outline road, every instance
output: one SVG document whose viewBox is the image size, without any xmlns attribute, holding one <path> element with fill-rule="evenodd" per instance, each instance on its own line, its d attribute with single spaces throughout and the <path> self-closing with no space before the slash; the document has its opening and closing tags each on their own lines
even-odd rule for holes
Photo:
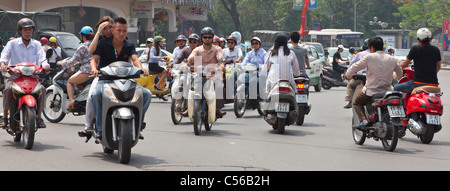
<svg viewBox="0 0 450 191">
<path fill-rule="evenodd" d="M 170 119 L 170 103 L 154 98 L 146 117 L 148 126 L 143 133 L 145 140 L 139 142 L 133 149 L 130 164 L 124 165 L 119 163 L 117 153 L 104 154 L 101 147 L 93 142 L 84 143 L 84 139 L 78 137 L 77 131 L 83 129 L 84 117 L 75 117 L 68 115 L 61 123 L 55 124 L 47 123 L 48 127 L 37 132 L 32 150 L 23 149 L 22 144 L 13 142 L 11 136 L 4 131 L 0 131 L 0 170 L 11 170 L 18 171 L 25 170 L 38 171 L 45 170 L 68 171 L 88 170 L 141 171 L 204 170 L 208 171 L 223 170 L 249 171 L 270 170 L 278 171 L 331 170 L 383 170 L 450 170 L 450 129 L 450 112 L 445 110 L 442 118 L 443 130 L 436 134 L 432 143 L 428 145 L 422 144 L 419 139 L 409 132 L 399 142 L 395 152 L 385 152 L 381 143 L 369 138 L 363 146 L 354 145 L 351 132 L 351 111 L 341 108 L 346 104 L 343 100 L 346 89 L 342 87 L 311 94 L 312 112 L 306 117 L 304 126 L 288 126 L 284 135 L 279 135 L 254 111 L 247 111 L 242 119 L 237 119 L 234 115 L 231 104 L 226 106 L 227 115 L 214 124 L 210 132 L 205 132 L 200 136 L 194 136 L 192 124 L 188 119 L 184 119 L 180 125 L 173 125 Z M 440 71 L 439 78 L 444 92 L 450 92 L 450 71 Z M 450 97 L 444 93 L 443 102 L 445 106 L 450 105 Z"/>
</svg>

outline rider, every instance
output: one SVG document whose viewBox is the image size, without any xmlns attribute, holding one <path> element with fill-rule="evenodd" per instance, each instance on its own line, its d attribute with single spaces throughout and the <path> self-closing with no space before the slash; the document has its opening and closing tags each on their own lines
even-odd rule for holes
<svg viewBox="0 0 450 191">
<path fill-rule="evenodd" d="M 177 47 L 173 50 L 173 53 L 171 59 L 170 58 L 170 63 L 171 63 L 178 57 L 182 50 L 188 47 L 187 44 L 187 38 L 183 35 L 179 35 L 175 41 Z"/>
<path fill-rule="evenodd" d="M 136 67 L 140 68 L 144 73 L 146 77 L 148 74 L 148 70 L 143 68 L 141 63 L 138 57 L 133 43 L 127 40 L 126 41 L 128 27 L 127 22 L 124 18 L 119 17 L 114 20 L 113 33 L 113 37 L 103 39 L 98 42 L 98 45 L 90 63 L 91 70 L 91 74 L 97 77 L 99 72 L 98 68 L 102 68 L 114 62 L 119 61 L 123 61 L 127 62 L 131 59 Z M 104 83 L 108 83 L 108 80 L 98 80 L 98 84 L 96 85 L 95 90 L 92 95 L 92 103 L 96 118 L 96 124 L 97 132 L 96 137 L 101 140 L 102 136 L 102 88 Z M 150 104 L 151 100 L 151 93 L 146 88 L 138 87 L 141 88 L 143 95 L 143 112 L 141 117 L 141 121 L 142 125 L 147 110 Z M 141 140 L 143 138 L 141 134 L 140 136 Z"/>
<path fill-rule="evenodd" d="M 186 48 L 182 50 L 178 57 L 174 60 L 173 64 L 181 64 L 184 60 L 189 58 L 189 56 L 194 49 L 197 48 L 200 38 L 195 32 L 188 37 L 189 48 Z"/>
<path fill-rule="evenodd" d="M 393 79 L 393 72 L 397 73 L 396 74 L 395 78 L 398 79 L 402 77 L 402 70 L 398 64 L 395 58 L 387 54 L 383 50 L 383 40 L 379 37 L 373 37 L 369 39 L 368 44 L 371 54 L 366 56 L 356 63 L 351 66 L 347 71 L 344 76 L 345 79 L 350 80 L 350 77 L 357 72 L 367 67 L 367 80 L 366 84 L 360 93 L 356 98 L 353 104 L 354 109 L 358 116 L 360 121 L 358 128 L 362 130 L 365 130 L 368 122 L 366 116 L 365 117 L 364 105 L 371 101 L 372 97 L 376 94 L 385 92 L 391 90 L 391 83 Z"/>
<path fill-rule="evenodd" d="M 290 33 L 290 39 L 293 46 L 290 49 L 295 53 L 296 57 L 298 60 L 299 67 L 301 74 L 302 74 L 309 78 L 307 74 L 306 73 L 306 69 L 311 69 L 311 68 L 308 55 L 308 51 L 304 48 L 300 46 L 299 45 L 300 38 L 300 34 L 298 31 L 294 31 Z"/>
<path fill-rule="evenodd" d="M 167 70 L 159 66 L 159 61 L 161 61 L 168 58 L 166 56 L 162 57 L 160 56 L 161 54 L 161 47 L 162 47 L 165 40 L 162 36 L 157 36 L 155 37 L 154 38 L 154 44 L 150 51 L 149 58 L 149 70 L 158 74 L 162 74 L 162 75 L 159 80 L 154 86 L 155 89 L 160 90 L 160 84 L 166 79 L 168 72 Z"/>
<path fill-rule="evenodd" d="M 345 98 L 345 100 L 349 103 L 342 108 L 347 109 L 353 108 L 352 107 L 352 101 L 354 93 L 358 85 L 359 85 L 363 82 L 360 80 L 356 80 L 352 78 L 348 83 L 347 86 L 347 90 Z M 371 53 L 368 47 L 368 39 L 366 39 L 363 44 L 362 49 L 364 51 L 359 52 L 350 62 L 349 67 L 360 60 L 368 54 L 370 54 Z M 365 69 L 364 69 L 357 72 L 358 74 L 362 74 L 367 70 Z"/>
<path fill-rule="evenodd" d="M 64 62 L 61 61 L 56 64 L 61 65 L 65 68 L 68 68 L 77 63 L 80 63 L 80 70 L 76 73 L 70 77 L 67 83 L 67 93 L 70 101 L 66 108 L 69 111 L 74 109 L 75 100 L 74 99 L 74 94 L 75 90 L 74 85 L 78 85 L 82 84 L 90 79 L 89 75 L 90 75 L 91 71 L 90 67 L 90 63 L 92 56 L 89 52 L 89 46 L 91 43 L 91 41 L 94 37 L 94 31 L 90 26 L 86 26 L 81 29 L 80 33 L 80 38 L 83 43 L 82 45 L 78 47 L 74 54 L 72 58 L 69 59 Z"/>
<path fill-rule="evenodd" d="M 250 41 L 253 49 L 249 52 L 248 51 L 247 56 L 243 59 L 242 64 L 243 65 L 250 63 L 258 65 L 258 68 L 262 68 L 267 57 L 267 52 L 262 48 L 261 47 L 262 43 L 259 37 L 253 37 Z M 258 87 L 262 87 L 261 89 L 265 87 L 266 80 L 267 76 L 267 74 L 262 71 L 260 71 L 258 75 L 258 83 Z M 260 97 L 265 98 L 265 96 L 261 95 L 261 94 L 266 92 L 261 90 L 257 93 L 259 93 Z"/>
<path fill-rule="evenodd" d="M 50 71 L 50 66 L 46 60 L 46 54 L 43 49 L 39 41 L 32 39 L 33 34 L 35 29 L 35 24 L 30 18 L 24 18 L 18 21 L 17 28 L 18 33 L 20 33 L 22 37 L 9 41 L 2 52 L 0 61 L 1 63 L 1 71 L 7 71 L 7 66 L 13 66 L 20 63 L 27 62 L 42 66 L 46 71 Z M 3 121 L 0 126 L 7 126 L 8 122 L 8 111 L 10 107 L 12 96 L 11 86 L 13 81 L 18 78 L 18 75 L 12 74 L 5 82 L 5 89 L 3 92 L 3 106 L 4 112 L 3 117 Z M 41 84 L 41 92 L 40 99 L 38 99 L 38 128 L 45 128 L 46 126 L 43 119 L 41 117 L 45 102 L 46 92 L 45 88 Z"/>
<path fill-rule="evenodd" d="M 412 60 L 414 60 L 414 79 L 411 81 L 396 85 L 394 88 L 395 91 L 400 91 L 406 93 L 412 92 L 414 88 L 421 86 L 427 85 L 432 86 L 439 86 L 437 74 L 440 70 L 441 66 L 441 59 L 440 50 L 436 47 L 431 45 L 432 35 L 431 31 L 426 28 L 422 28 L 417 31 L 417 35 L 418 45 L 413 46 L 410 51 L 405 61 L 401 65 L 402 68 L 408 67 Z"/>
<path fill-rule="evenodd" d="M 222 53 L 224 59 L 232 59 L 233 63 L 235 64 L 239 62 L 243 59 L 243 54 L 240 48 L 235 48 L 237 44 L 237 40 L 235 36 L 231 35 L 227 38 L 228 49 L 223 49 Z"/>
<path fill-rule="evenodd" d="M 293 88 L 296 88 L 296 84 L 294 80 L 294 76 L 296 77 L 301 75 L 299 67 L 298 60 L 294 52 L 290 50 L 287 44 L 289 37 L 282 33 L 278 33 L 275 37 L 275 42 L 274 47 L 271 51 L 268 56 L 263 67 L 263 72 L 268 72 L 266 88 L 266 92 L 270 92 L 272 88 L 278 81 L 283 80 L 289 80 Z"/>
<path fill-rule="evenodd" d="M 343 62 L 340 62 L 340 60 L 345 61 L 349 61 L 345 58 L 343 58 L 342 59 L 341 54 L 344 50 L 344 46 L 343 45 L 339 45 L 338 47 L 338 51 L 333 55 L 333 59 L 332 66 L 333 70 L 340 73 L 340 74 L 344 73 L 347 68 L 346 66 L 342 66 L 339 64 Z"/>
<path fill-rule="evenodd" d="M 218 46 L 213 45 L 212 43 L 214 36 L 214 30 L 209 27 L 204 27 L 201 31 L 201 36 L 203 43 L 203 45 L 196 48 L 192 52 L 188 59 L 188 63 L 194 63 L 196 67 L 201 65 L 203 66 L 219 64 L 220 69 L 224 70 L 224 63 L 219 63 L 222 59 L 223 55 L 222 53 L 222 49 Z M 217 118 L 222 118 L 227 113 L 220 110 L 224 107 L 223 92 L 223 87 L 224 87 L 222 79 L 222 75 L 216 75 L 218 78 L 214 77 L 214 83 L 217 97 L 216 98 L 216 114 Z M 195 89 L 201 89 L 200 87 Z M 197 84 L 199 83 L 194 83 Z"/>
<path fill-rule="evenodd" d="M 57 61 L 61 60 L 62 56 L 61 55 L 61 47 L 59 47 L 55 37 L 50 37 L 49 40 L 49 45 L 53 52 L 52 56 L 48 59 L 48 63 L 50 64 L 51 68 L 56 68 L 56 65 Z"/>
</svg>

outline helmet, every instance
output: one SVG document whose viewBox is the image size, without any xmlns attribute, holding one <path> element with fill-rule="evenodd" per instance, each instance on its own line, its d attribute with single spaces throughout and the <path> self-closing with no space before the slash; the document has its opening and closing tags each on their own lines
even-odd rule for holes
<svg viewBox="0 0 450 191">
<path fill-rule="evenodd" d="M 219 37 L 215 35 L 213 41 L 214 42 L 219 42 L 220 41 L 220 37 Z"/>
<path fill-rule="evenodd" d="M 368 44 L 369 39 L 368 38 L 366 39 L 365 40 L 363 44 L 362 49 L 365 50 L 369 49 Z"/>
<path fill-rule="evenodd" d="M 262 44 L 262 40 L 261 42 L 260 38 L 256 37 L 254 37 L 249 41 L 252 42 L 254 40 L 258 41 L 261 45 Z"/>
<path fill-rule="evenodd" d="M 182 40 L 183 41 L 187 41 L 186 37 L 184 35 L 180 35 L 176 38 L 175 42 Z"/>
<path fill-rule="evenodd" d="M 23 18 L 19 20 L 17 25 L 17 29 L 19 30 L 25 27 L 33 27 L 34 30 L 35 26 L 34 23 L 31 19 L 27 18 Z"/>
<path fill-rule="evenodd" d="M 235 31 L 230 34 L 234 36 L 235 36 L 237 41 L 237 43 L 241 44 L 239 43 L 241 43 L 242 36 L 240 32 L 236 31 Z"/>
<path fill-rule="evenodd" d="M 152 38 L 148 38 L 146 41 L 146 43 L 153 43 L 154 41 L 154 39 Z"/>
<path fill-rule="evenodd" d="M 342 45 L 338 45 L 338 49 L 344 49 L 344 46 Z"/>
<path fill-rule="evenodd" d="M 41 44 L 48 44 L 48 39 L 46 37 L 42 37 L 40 40 Z"/>
<path fill-rule="evenodd" d="M 349 51 L 351 54 L 354 54 L 356 50 L 354 49 L 356 48 L 350 48 Z"/>
<path fill-rule="evenodd" d="M 237 39 L 234 35 L 230 35 L 227 39 L 228 40 L 232 40 L 236 42 L 234 43 L 237 43 Z"/>
<path fill-rule="evenodd" d="M 422 41 L 426 39 L 427 38 L 431 39 L 432 38 L 432 34 L 430 30 L 426 28 L 420 28 L 417 32 L 417 37 L 419 41 Z"/>
<path fill-rule="evenodd" d="M 159 43 L 157 42 L 163 41 L 163 42 L 167 39 L 165 39 L 161 36 L 156 36 L 154 39 L 154 43 Z"/>
<path fill-rule="evenodd" d="M 285 34 L 281 33 L 277 33 L 275 36 L 275 42 L 283 43 L 287 43 L 288 42 L 288 38 L 290 38 Z"/>
<path fill-rule="evenodd" d="M 93 33 L 94 33 L 93 29 L 89 26 L 84 26 L 79 33 L 80 34 L 86 34 L 87 35 L 92 32 Z"/>
<path fill-rule="evenodd" d="M 200 38 L 196 33 L 192 33 L 189 37 L 189 39 L 194 39 L 198 41 L 200 40 Z"/>
<path fill-rule="evenodd" d="M 49 40 L 49 42 L 54 43 L 56 43 L 56 38 L 55 37 L 51 37 Z"/>
<path fill-rule="evenodd" d="M 201 31 L 201 36 L 206 35 L 204 34 L 209 34 L 214 35 L 214 30 L 210 27 L 204 27 Z"/>
</svg>

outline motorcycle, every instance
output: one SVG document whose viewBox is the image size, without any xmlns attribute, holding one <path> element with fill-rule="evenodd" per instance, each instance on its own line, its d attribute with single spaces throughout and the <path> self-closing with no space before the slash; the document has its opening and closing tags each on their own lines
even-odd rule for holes
<svg viewBox="0 0 450 191">
<path fill-rule="evenodd" d="M 402 96 L 402 92 L 391 91 L 373 95 L 371 101 L 365 107 L 365 112 L 368 119 L 367 129 L 364 131 L 358 128 L 358 124 L 361 122 L 353 107 L 352 133 L 355 144 L 359 145 L 363 145 L 367 137 L 368 138 L 372 138 L 377 141 L 381 140 L 384 150 L 394 152 L 398 142 L 398 129 L 402 126 L 401 121 L 405 114 L 401 100 Z M 366 76 L 361 74 L 356 74 L 352 77 L 356 80 L 361 80 L 363 83 L 356 88 L 355 95 L 358 95 L 361 91 L 366 82 Z M 353 101 L 354 102 L 357 96 L 354 96 Z"/>
<path fill-rule="evenodd" d="M 322 83 L 322 87 L 327 90 L 331 89 L 333 87 L 347 87 L 347 82 L 342 78 L 342 74 L 333 70 L 332 67 L 324 67 L 323 72 Z"/>
<path fill-rule="evenodd" d="M 8 133 L 14 137 L 14 142 L 20 142 L 22 136 L 23 134 L 23 144 L 25 149 L 31 149 L 34 143 L 35 133 L 38 129 L 37 113 L 38 99 L 43 99 L 41 89 L 42 87 L 38 79 L 32 77 L 43 73 L 43 69 L 39 66 L 26 62 L 24 63 L 20 63 L 14 66 L 9 66 L 9 73 L 19 75 L 19 77 L 13 81 L 11 88 L 12 94 L 12 98 L 10 107 L 9 126 L 3 127 Z"/>
<path fill-rule="evenodd" d="M 272 86 L 272 90 L 269 92 L 268 97 L 263 106 L 264 118 L 265 121 L 272 126 L 273 129 L 278 131 L 279 134 L 284 134 L 286 125 L 290 126 L 296 121 L 298 108 L 296 97 L 296 93 L 290 82 L 281 80 Z"/>
<path fill-rule="evenodd" d="M 152 94 L 165 101 L 167 101 L 167 100 L 164 95 L 167 95 L 171 93 L 171 89 L 166 82 L 169 81 L 170 72 L 170 68 L 166 66 L 162 66 L 162 67 L 167 69 L 168 71 L 168 79 L 161 83 L 161 86 L 158 88 L 162 89 L 160 90 L 157 89 L 153 86 L 158 83 L 160 74 L 155 72 L 149 71 L 149 76 L 143 76 L 143 75 L 136 79 L 133 80 L 138 83 L 143 87 L 148 89 Z M 148 63 L 142 63 L 142 64 L 144 68 L 148 68 Z"/>
<path fill-rule="evenodd" d="M 75 102 L 74 109 L 69 111 L 65 107 L 69 101 L 67 93 L 66 83 L 69 78 L 79 70 L 79 63 L 74 66 L 76 67 L 64 69 L 58 72 L 54 77 L 52 81 L 52 85 L 47 88 L 47 95 L 45 105 L 43 112 L 44 116 L 49 122 L 53 123 L 57 123 L 63 120 L 66 114 L 72 113 L 75 116 L 80 116 L 85 115 L 86 111 L 86 104 L 91 84 L 94 79 L 94 77 L 80 85 L 84 87 L 81 91 L 76 85 L 75 90 L 74 98 Z"/>
<path fill-rule="evenodd" d="M 441 101 L 441 97 L 443 93 L 439 87 L 431 86 L 421 86 L 414 89 L 410 94 L 406 94 L 404 101 L 406 108 L 406 113 L 407 117 L 402 120 L 403 127 L 399 129 L 400 138 L 406 135 L 406 129 L 408 129 L 421 140 L 422 143 L 427 144 L 431 143 L 434 137 L 434 134 L 438 132 L 442 129 L 441 118 L 443 111 L 443 106 Z M 411 67 L 403 68 L 404 76 L 400 79 L 399 84 L 409 81 L 414 79 L 414 71 Z"/>
<path fill-rule="evenodd" d="M 94 132 L 85 135 L 87 143 L 92 136 L 96 139 L 95 143 L 102 144 L 104 152 L 109 154 L 118 149 L 119 162 L 125 164 L 129 163 L 131 155 L 131 148 L 135 146 L 138 142 L 138 137 L 142 127 L 141 120 L 143 109 L 143 92 L 136 82 L 130 79 L 139 78 L 142 71 L 138 68 L 127 62 L 118 61 L 100 69 L 99 75 L 100 79 L 108 80 L 112 80 L 111 82 L 103 84 L 102 91 L 102 105 L 103 109 L 102 118 L 102 140 L 96 137 L 97 131 L 94 123 Z"/>
<path fill-rule="evenodd" d="M 206 76 L 202 74 L 208 71 L 203 71 L 203 68 L 206 69 L 209 67 L 198 67 L 194 74 L 194 80 L 191 81 L 191 88 L 188 95 L 188 114 L 189 118 L 193 123 L 194 131 L 195 135 L 200 135 L 202 126 L 204 125 L 206 131 L 210 131 L 214 122 L 217 120 L 216 115 L 216 94 L 213 82 L 206 77 Z M 199 87 L 200 84 L 203 87 Z"/>
<path fill-rule="evenodd" d="M 172 71 L 173 79 L 174 77 L 173 83 L 171 89 L 172 102 L 171 105 L 171 116 L 172 122 L 176 125 L 180 123 L 183 117 L 188 117 L 188 115 L 184 114 L 188 109 L 188 99 L 189 88 L 188 88 L 192 80 L 192 76 L 191 72 L 195 71 L 194 70 L 194 67 L 190 67 L 190 72 L 186 71 L 182 69 L 181 70 L 177 70 L 173 69 Z"/>
<path fill-rule="evenodd" d="M 256 108 L 258 112 L 261 116 L 264 114 L 261 108 L 260 102 L 261 100 L 258 89 L 261 89 L 261 86 L 258 86 L 258 66 L 251 63 L 247 63 L 247 64 L 239 66 L 240 74 L 237 79 L 237 83 L 236 96 L 234 96 L 234 112 L 237 118 L 241 118 L 245 113 L 246 109 L 250 109 L 255 110 Z"/>
<path fill-rule="evenodd" d="M 297 93 L 296 98 L 298 109 L 297 113 L 296 124 L 300 126 L 303 125 L 304 121 L 305 115 L 308 115 L 311 109 L 311 105 L 308 100 L 309 96 L 309 79 L 305 77 L 298 77 L 300 78 L 295 78 L 295 80 L 297 87 Z"/>
</svg>

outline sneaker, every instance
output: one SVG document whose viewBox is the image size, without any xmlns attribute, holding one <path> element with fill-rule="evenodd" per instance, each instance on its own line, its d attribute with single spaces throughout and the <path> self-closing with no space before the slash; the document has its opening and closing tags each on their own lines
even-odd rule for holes
<svg viewBox="0 0 450 191">
<path fill-rule="evenodd" d="M 361 123 L 356 126 L 356 129 L 358 129 L 362 131 L 366 131 L 367 129 L 367 124 L 368 124 L 367 120 L 363 120 Z"/>
</svg>

